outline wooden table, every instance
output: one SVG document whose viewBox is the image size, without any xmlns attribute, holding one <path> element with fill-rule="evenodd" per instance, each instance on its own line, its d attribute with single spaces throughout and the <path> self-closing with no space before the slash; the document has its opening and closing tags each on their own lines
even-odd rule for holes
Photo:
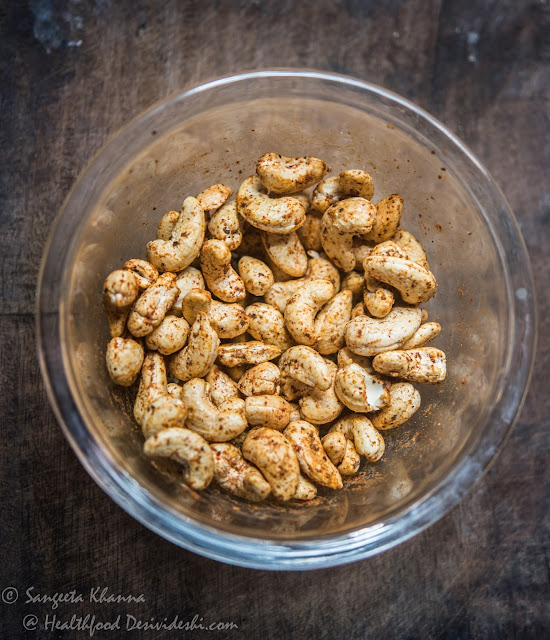
<svg viewBox="0 0 550 640">
<path fill-rule="evenodd" d="M 310 638 L 542 638 L 550 633 L 549 578 L 550 479 L 545 467 L 550 454 L 549 333 L 549 250 L 548 131 L 550 6 L 549 2 L 433 0 L 279 2 L 235 1 L 34 0 L 6 3 L 0 10 L 2 124 L 0 146 L 2 245 L 0 347 L 2 406 L 1 485 L 2 489 L 0 591 L 12 586 L 20 590 L 17 603 L 1 605 L 1 638 L 85 638 L 89 631 L 23 631 L 24 616 L 97 614 L 97 622 L 128 613 L 142 620 L 203 617 L 204 623 L 232 621 L 239 629 L 229 632 L 194 632 L 185 637 Z M 351 74 L 396 91 L 430 111 L 465 140 L 498 180 L 516 213 L 531 254 L 539 296 L 540 336 L 534 381 L 518 423 L 497 462 L 457 508 L 422 534 L 383 555 L 341 568 L 300 573 L 274 573 L 235 568 L 196 556 L 159 538 L 118 508 L 88 477 L 65 440 L 48 405 L 35 354 L 33 313 L 38 265 L 53 219 L 76 176 L 108 136 L 147 106 L 187 84 L 246 69 L 272 66 L 305 66 Z M 35 596 L 107 587 L 109 594 L 144 594 L 144 602 L 115 604 L 29 603 L 25 591 L 33 586 Z M 95 637 L 176 638 L 184 632 L 134 631 L 134 635 L 96 630 Z M 15 592 L 2 591 L 8 603 Z"/>
</svg>

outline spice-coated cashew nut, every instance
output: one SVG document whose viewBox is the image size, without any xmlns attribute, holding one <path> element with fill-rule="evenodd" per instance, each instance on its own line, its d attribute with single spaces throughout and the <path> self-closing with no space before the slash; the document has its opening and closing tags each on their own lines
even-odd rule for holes
<svg viewBox="0 0 550 640">
<path fill-rule="evenodd" d="M 370 415 L 370 420 L 375 428 L 381 430 L 392 429 L 404 423 L 413 416 L 420 406 L 421 402 L 421 397 L 419 392 L 412 384 L 405 382 L 396 382 L 391 385 L 389 392 L 389 403 L 379 411 Z"/>
<path fill-rule="evenodd" d="M 444 352 L 434 347 L 423 347 L 415 349 L 393 351 L 377 355 L 373 360 L 373 367 L 379 373 L 393 377 L 399 377 L 409 381 L 430 384 L 435 384 L 444 380 L 446 376 L 446 357 Z"/>
<path fill-rule="evenodd" d="M 318 337 L 318 329 L 315 324 L 315 318 L 321 307 L 333 297 L 334 293 L 334 288 L 331 282 L 327 280 L 315 279 L 307 282 L 298 290 L 288 302 L 285 308 L 284 315 L 284 319 L 288 330 L 292 336 L 298 343 L 306 345 L 314 345 Z"/>
<path fill-rule="evenodd" d="M 322 179 L 329 169 L 325 162 L 315 157 L 302 157 L 296 158 L 283 156 L 275 153 L 265 153 L 258 161 L 256 167 L 257 174 L 268 191 L 278 194 L 293 194 L 309 188 L 316 184 Z"/>
<path fill-rule="evenodd" d="M 200 252 L 200 256 L 202 271 L 208 287 L 213 294 L 225 302 L 234 302 L 246 298 L 246 292 L 243 281 L 231 265 L 231 252 L 223 241 L 217 240 L 207 240 L 202 247 Z"/>
<path fill-rule="evenodd" d="M 366 413 L 380 409 L 389 402 L 389 394 L 386 383 L 379 377 L 371 374 L 360 366 L 358 364 L 352 363 L 338 370 L 335 377 L 335 382 L 334 386 L 336 394 L 341 402 L 350 409 L 355 412 L 362 412 Z"/>
<path fill-rule="evenodd" d="M 192 326 L 189 336 L 187 346 L 171 357 L 169 364 L 170 373 L 180 380 L 185 381 L 196 378 L 205 376 L 211 368 L 217 356 L 220 342 L 217 334 L 211 326 L 205 313 L 201 311 Z"/>
<path fill-rule="evenodd" d="M 144 351 L 142 346 L 137 342 L 131 339 L 127 339 L 120 337 L 116 337 L 111 339 L 107 347 L 106 354 L 106 360 L 108 372 L 111 378 L 116 384 L 127 387 L 132 385 L 140 372 L 144 358 Z"/>
<path fill-rule="evenodd" d="M 258 502 L 266 499 L 271 492 L 271 487 L 257 468 L 247 462 L 237 447 L 229 443 L 211 443 L 214 460 L 214 478 L 221 488 L 234 495 L 253 502 Z"/>
<path fill-rule="evenodd" d="M 179 291 L 174 282 L 176 275 L 170 272 L 161 274 L 156 282 L 148 287 L 137 300 L 132 308 L 128 317 L 127 326 L 130 332 L 137 337 L 142 337 L 151 333 L 162 321 L 166 314 L 177 298 Z"/>
</svg>

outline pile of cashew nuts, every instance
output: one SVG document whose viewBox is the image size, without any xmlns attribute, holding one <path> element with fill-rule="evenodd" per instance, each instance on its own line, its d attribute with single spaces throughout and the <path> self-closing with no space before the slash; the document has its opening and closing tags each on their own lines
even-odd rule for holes
<svg viewBox="0 0 550 640">
<path fill-rule="evenodd" d="M 257 163 L 256 174 L 245 179 L 231 202 L 232 189 L 219 183 L 184 201 L 181 211 L 168 211 L 159 223 L 157 238 L 147 244 L 147 259 L 130 259 L 104 281 L 103 299 L 112 338 L 106 350 L 107 371 L 115 384 L 129 387 L 140 377 L 133 413 L 145 437 L 144 454 L 180 462 L 185 482 L 194 490 L 204 490 L 213 480 L 226 492 L 247 500 L 310 500 L 317 495 L 317 485 L 341 490 L 344 477 L 358 473 L 362 458 L 373 464 L 384 455 L 385 443 L 380 432 L 403 424 L 420 408 L 420 393 L 412 383 L 440 383 L 446 376 L 446 356 L 440 349 L 424 346 L 439 334 L 441 325 L 427 321 L 427 312 L 419 307 L 435 294 L 437 286 L 421 244 L 408 232 L 399 228 L 404 199 L 392 194 L 373 205 L 374 184 L 365 170 L 347 170 L 325 179 L 329 167 L 315 157 L 290 158 L 268 152 Z"/>
</svg>

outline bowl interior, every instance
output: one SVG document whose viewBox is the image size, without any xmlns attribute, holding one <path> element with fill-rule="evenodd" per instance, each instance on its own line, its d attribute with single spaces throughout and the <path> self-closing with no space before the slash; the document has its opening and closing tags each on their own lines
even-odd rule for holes
<svg viewBox="0 0 550 640">
<path fill-rule="evenodd" d="M 440 141 L 429 140 L 421 124 L 402 107 L 377 101 L 355 103 L 357 96 L 309 95 L 254 97 L 243 95 L 222 96 L 211 104 L 184 105 L 174 101 L 144 123 L 133 123 L 133 133 L 101 159 L 101 169 L 74 213 L 78 218 L 63 272 L 61 329 L 64 361 L 73 397 L 88 429 L 118 470 L 136 483 L 136 488 L 164 505 L 170 512 L 229 532 L 268 539 L 292 539 L 329 535 L 383 522 L 426 497 L 475 446 L 491 408 L 500 395 L 499 379 L 506 365 L 506 343 L 510 326 L 508 292 L 502 256 L 475 191 L 479 186 Z M 103 357 L 109 337 L 101 302 L 102 279 L 130 258 L 145 257 L 145 244 L 155 236 L 157 223 L 166 211 L 180 208 L 183 198 L 220 181 L 236 190 L 243 179 L 255 172 L 255 161 L 268 150 L 291 156 L 310 155 L 321 157 L 331 166 L 333 175 L 346 168 L 365 168 L 375 182 L 375 201 L 395 192 L 406 201 L 401 227 L 412 232 L 423 244 L 439 286 L 436 296 L 425 305 L 430 319 L 439 321 L 444 329 L 433 344 L 447 352 L 448 380 L 439 386 L 420 385 L 422 407 L 405 426 L 383 433 L 387 452 L 378 464 L 364 464 L 341 492 L 321 491 L 312 504 L 249 504 L 212 488 L 198 495 L 179 481 L 175 465 L 153 464 L 142 455 L 143 438 L 131 415 L 135 388 L 128 390 L 113 385 L 107 374 Z"/>
</svg>

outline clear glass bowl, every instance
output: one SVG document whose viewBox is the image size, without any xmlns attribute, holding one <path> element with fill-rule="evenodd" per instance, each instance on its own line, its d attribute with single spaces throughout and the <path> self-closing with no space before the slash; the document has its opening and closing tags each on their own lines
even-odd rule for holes
<svg viewBox="0 0 550 640">
<path fill-rule="evenodd" d="M 391 92 L 348 77 L 311 71 L 277 70 L 236 75 L 195 87 L 161 102 L 130 123 L 97 154 L 77 181 L 55 221 L 44 256 L 39 284 L 38 337 L 40 361 L 50 400 L 65 434 L 90 476 L 121 506 L 149 528 L 177 544 L 208 557 L 243 566 L 278 569 L 309 569 L 346 563 L 375 554 L 413 536 L 445 514 L 483 473 L 504 441 L 524 398 L 533 360 L 535 337 L 535 311 L 532 282 L 525 246 L 509 206 L 487 171 L 457 138 L 423 110 Z M 241 180 L 253 173 L 256 159 L 269 150 L 291 156 L 310 155 L 322 157 L 337 172 L 345 168 L 366 168 L 374 178 L 376 199 L 397 192 L 406 200 L 402 224 L 423 242 L 439 285 L 437 296 L 426 305 L 431 319 L 439 319 L 444 329 L 435 344 L 447 352 L 448 378 L 442 386 L 422 386 L 422 407 L 408 424 L 384 433 L 387 447 L 382 462 L 366 466 L 339 492 L 322 491 L 312 504 L 248 504 L 212 488 L 198 495 L 141 455 L 143 439 L 132 417 L 133 392 L 112 385 L 105 369 L 104 354 L 109 337 L 100 298 L 104 276 L 131 257 L 144 257 L 145 243 L 155 235 L 156 225 L 166 211 L 179 208 L 184 195 L 193 195 L 217 181 L 237 188 Z"/>
</svg>

